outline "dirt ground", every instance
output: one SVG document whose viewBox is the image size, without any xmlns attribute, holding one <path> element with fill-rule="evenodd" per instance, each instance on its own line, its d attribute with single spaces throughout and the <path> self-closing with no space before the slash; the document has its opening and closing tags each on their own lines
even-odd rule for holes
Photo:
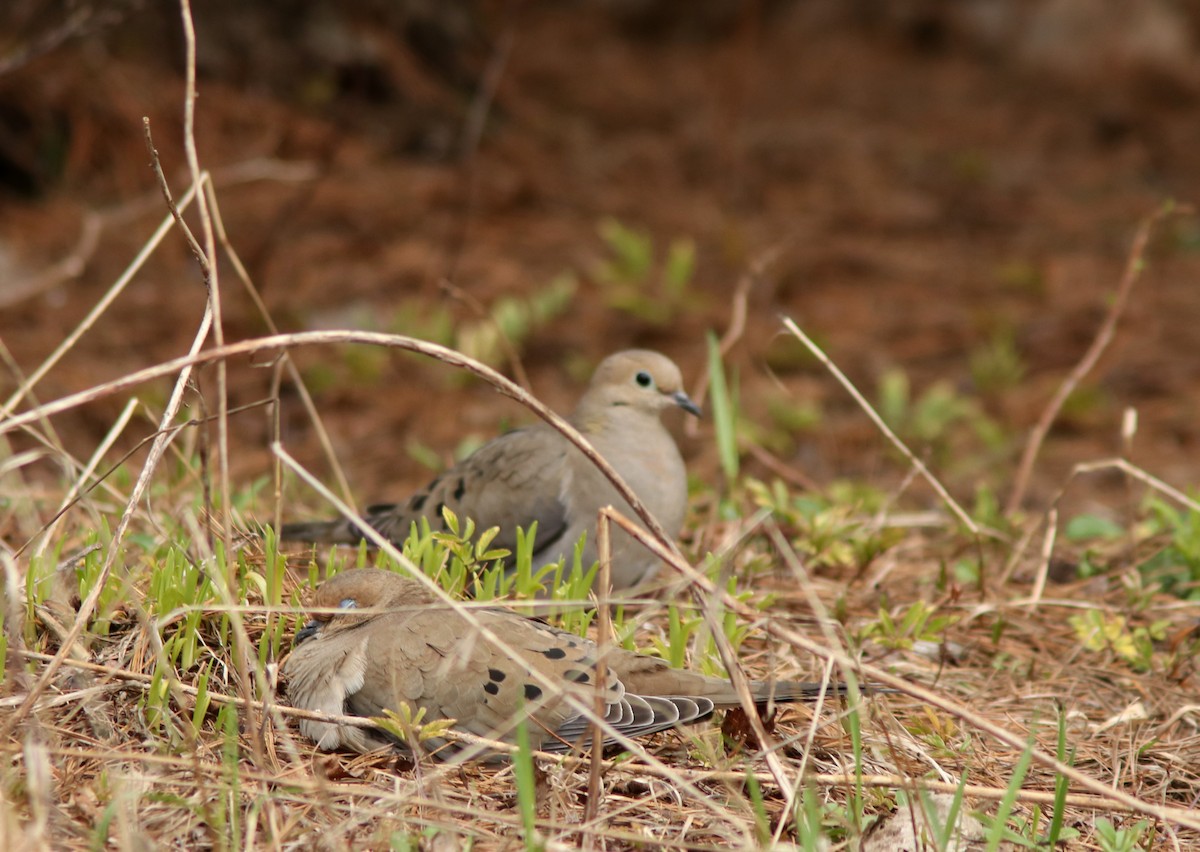
<svg viewBox="0 0 1200 852">
<path fill-rule="evenodd" d="M 978 398 L 1002 436 L 983 450 L 968 437 L 936 449 L 916 443 L 956 494 L 969 498 L 980 481 L 1004 495 L 1029 428 L 1093 338 L 1120 278 L 1138 223 L 1167 200 L 1194 201 L 1200 188 L 1196 3 L 1114 4 L 1110 18 L 1086 23 L 1078 3 L 790 2 L 680 4 L 625 2 L 430 5 L 197 3 L 200 79 L 196 131 L 201 165 L 214 173 L 221 217 L 280 329 L 359 327 L 432 334 L 439 308 L 462 327 L 505 297 L 528 299 L 566 270 L 577 274 L 577 294 L 559 317 L 530 331 L 519 350 L 534 389 L 559 410 L 568 408 L 589 365 L 616 348 L 646 345 L 670 353 L 694 382 L 705 369 L 704 331 L 728 329 L 736 283 L 756 267 L 745 328 L 729 357 L 738 373 L 744 418 L 760 427 L 771 460 L 747 459 L 751 472 L 797 471 L 820 485 L 844 476 L 887 487 L 906 470 L 831 376 L 781 334 L 781 316 L 794 318 L 873 401 L 888 370 L 903 370 L 916 397 L 941 381 L 962 398 Z M 0 100 L 0 341 L 22 373 L 32 372 L 101 299 L 165 215 L 142 136 L 145 115 L 177 196 L 186 188 L 181 136 L 182 68 L 178 12 L 171 4 L 116 3 L 71 28 L 35 3 L 10 6 Z M 1113 344 L 1049 437 L 1027 506 L 1042 509 L 1074 464 L 1118 453 L 1123 410 L 1140 414 L 1132 460 L 1182 489 L 1197 482 L 1200 223 L 1185 214 L 1161 222 Z M 523 414 L 485 387 L 454 382 L 444 369 L 401 356 L 366 357 L 330 349 L 300 354 L 358 500 L 394 497 L 428 477 L 408 448 L 414 440 L 442 454 Z M 182 239 L 175 233 L 33 392 L 43 402 L 185 352 L 200 320 L 205 287 Z M 647 232 L 660 255 L 675 238 L 695 240 L 697 269 L 683 299 L 658 322 L 617 309 L 593 268 L 605 252 L 597 224 L 608 217 Z M 110 397 L 54 421 L 67 447 L 86 458 L 125 401 Z M 256 409 L 234 418 L 234 473 L 247 482 L 267 472 L 267 419 Z M 227 339 L 262 335 L 266 329 L 227 264 L 220 271 Z M 1092 478 L 1072 487 L 1068 499 L 1092 511 L 1121 511 L 1119 480 Z M 298 458 L 324 471 L 318 446 L 297 404 L 285 413 L 285 441 Z M 243 360 L 232 370 L 233 405 L 264 398 L 271 373 Z M 686 441 L 693 471 L 710 482 L 719 478 L 710 423 Z M 1008 381 L 985 385 L 975 360 L 998 347 L 1017 356 Z M 786 407 L 821 409 L 805 428 L 787 428 Z M 5 398 L 17 386 L 12 369 L 0 376 Z M 166 385 L 139 394 L 154 409 Z M 935 502 L 916 486 L 915 502 Z"/>
</svg>

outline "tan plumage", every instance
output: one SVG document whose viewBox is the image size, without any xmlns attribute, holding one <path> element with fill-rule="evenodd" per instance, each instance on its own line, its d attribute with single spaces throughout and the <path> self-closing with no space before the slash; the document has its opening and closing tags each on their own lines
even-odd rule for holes
<svg viewBox="0 0 1200 852">
<path fill-rule="evenodd" d="M 595 698 L 598 648 L 593 642 L 501 608 L 474 609 L 471 616 L 513 650 L 515 658 L 493 646 L 467 617 L 442 604 L 421 583 L 381 569 L 352 569 L 327 580 L 316 592 L 314 607 L 345 610 L 334 615 L 318 615 L 297 633 L 294 649 L 284 664 L 288 699 L 294 707 L 331 713 L 377 717 L 406 703 L 414 713 L 424 707 L 426 720 L 455 719 L 458 730 L 511 742 L 516 719 L 526 715 L 532 747 L 553 751 L 566 750 L 591 729 L 587 720 L 533 672 L 592 707 Z M 626 737 L 646 734 L 707 717 L 713 709 L 740 703 L 729 681 L 670 668 L 663 660 L 613 648 L 606 657 L 607 675 L 603 689 L 607 721 Z M 363 752 L 397 743 L 382 731 L 302 719 L 300 730 L 325 750 L 348 749 Z M 751 682 L 750 689 L 756 700 L 797 701 L 819 695 L 821 683 Z M 363 609 L 388 609 L 384 614 L 362 613 Z M 843 687 L 834 684 L 828 694 L 839 694 Z"/>
<path fill-rule="evenodd" d="M 535 568 L 572 554 L 576 541 L 586 532 L 585 568 L 597 559 L 595 530 L 598 510 L 609 504 L 633 519 L 633 512 L 605 477 L 576 447 L 548 424 L 540 423 L 497 437 L 403 503 L 368 506 L 364 519 L 392 542 L 402 543 L 415 521 L 426 517 L 434 529 L 444 528 L 442 507 L 475 521 L 478 530 L 500 527 L 495 546 L 514 549 L 517 527 L 528 529 L 536 520 Z M 585 393 L 568 420 L 618 472 L 670 535 L 677 535 L 683 524 L 687 495 L 686 471 L 676 444 L 659 419 L 666 407 L 678 406 L 698 416 L 699 410 L 683 392 L 680 370 L 669 358 L 648 350 L 628 350 L 609 356 L 598 367 Z M 615 589 L 629 588 L 654 576 L 660 563 L 624 533 L 614 529 L 612 582 Z M 344 519 L 327 522 L 285 524 L 280 535 L 284 539 L 357 544 L 363 537 L 360 529 Z"/>
</svg>

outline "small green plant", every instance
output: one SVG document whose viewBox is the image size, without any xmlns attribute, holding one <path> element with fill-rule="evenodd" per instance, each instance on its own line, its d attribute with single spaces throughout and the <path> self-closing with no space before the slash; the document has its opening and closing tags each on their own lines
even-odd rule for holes
<svg viewBox="0 0 1200 852">
<path fill-rule="evenodd" d="M 767 412 L 773 428 L 765 432 L 762 439 L 767 447 L 779 449 L 794 446 L 793 436 L 799 433 L 811 433 L 819 429 L 824 420 L 824 413 L 819 402 L 808 400 L 798 400 L 789 395 L 776 392 L 767 395 Z"/>
<path fill-rule="evenodd" d="M 1007 529 L 1011 524 L 1004 514 L 1001 503 L 994 489 L 986 483 L 981 482 L 976 485 L 974 504 L 970 515 L 979 525 L 996 529 Z"/>
<path fill-rule="evenodd" d="M 476 598 L 489 594 L 494 587 L 500 589 L 503 595 L 522 600 L 541 598 L 557 601 L 586 602 L 592 593 L 599 566 L 598 562 L 585 566 L 583 562 L 583 553 L 586 547 L 586 533 L 576 542 L 569 564 L 564 558 L 545 565 L 536 565 L 533 558 L 534 537 L 537 528 L 535 523 L 527 534 L 519 530 L 515 563 L 503 571 L 503 577 L 496 578 L 486 572 L 481 578 L 481 590 L 477 590 Z M 590 611 L 584 616 L 575 608 L 553 609 L 552 617 L 564 629 L 585 633 L 592 616 Z M 529 609 L 517 609 L 528 614 L 535 614 Z"/>
<path fill-rule="evenodd" d="M 1009 820 L 1032 761 L 1034 743 L 1031 739 L 1018 760 L 1005 792 L 998 805 L 996 815 L 990 815 L 981 812 L 974 814 L 985 827 L 987 852 L 996 852 L 1002 842 L 1012 843 L 1029 848 L 1036 848 L 1036 843 L 1010 827 Z M 1021 828 L 1022 824 L 1019 819 L 1016 824 Z"/>
<path fill-rule="evenodd" d="M 928 450 L 937 464 L 944 465 L 955 457 L 970 457 L 970 453 L 960 452 L 964 443 L 969 440 L 981 443 L 985 451 L 996 452 L 1004 448 L 1005 436 L 999 425 L 985 414 L 977 401 L 960 395 L 949 382 L 943 381 L 934 384 L 918 397 L 913 398 L 909 378 L 903 370 L 893 369 L 884 373 L 879 382 L 877 409 L 884 421 L 902 438 L 920 451 Z"/>
<path fill-rule="evenodd" d="M 854 832 L 860 835 L 864 827 L 865 804 L 863 779 L 864 755 L 860 712 L 852 693 L 849 709 L 841 716 L 843 729 L 850 738 L 855 780 L 853 789 L 849 796 L 847 807 Z"/>
<path fill-rule="evenodd" d="M 1040 295 L 1044 293 L 1045 287 L 1045 281 L 1041 270 L 1038 265 L 1032 262 L 1018 259 L 1013 259 L 998 266 L 994 271 L 995 278 L 1004 288 L 1012 292 L 1025 295 Z"/>
<path fill-rule="evenodd" d="M 420 745 L 431 740 L 438 740 L 454 729 L 457 719 L 440 719 L 429 722 L 425 721 L 426 707 L 418 708 L 414 714 L 413 708 L 406 703 L 400 702 L 396 710 L 385 709 L 382 717 L 372 719 L 376 724 L 399 742 L 407 743 L 414 753 L 418 753 Z"/>
<path fill-rule="evenodd" d="M 692 638 L 702 628 L 704 621 L 703 617 L 695 613 L 685 614 L 676 604 L 669 604 L 668 609 L 668 619 L 667 642 L 664 646 L 656 636 L 654 643 L 656 652 L 670 663 L 672 667 L 678 668 L 686 665 L 687 651 Z"/>
<path fill-rule="evenodd" d="M 1016 347 L 1015 336 L 1011 328 L 1000 329 L 986 342 L 972 351 L 969 356 L 969 370 L 975 386 L 983 394 L 996 394 L 1016 388 L 1025 376 L 1026 367 Z"/>
<path fill-rule="evenodd" d="M 526 852 L 535 852 L 544 848 L 544 843 L 540 837 L 536 824 L 536 809 L 537 805 L 536 782 L 528 728 L 523 715 L 516 728 L 516 739 L 517 749 L 513 756 L 513 773 L 516 781 L 518 806 L 523 830 L 524 844 Z"/>
<path fill-rule="evenodd" d="M 1164 641 L 1170 622 L 1165 620 L 1155 621 L 1148 625 L 1130 626 L 1125 616 L 1106 613 L 1097 609 L 1089 609 L 1069 617 L 1069 622 L 1074 629 L 1078 640 L 1089 650 L 1095 652 L 1110 652 L 1139 671 L 1148 671 L 1156 668 L 1156 656 L 1153 643 Z"/>
<path fill-rule="evenodd" d="M 822 802 L 811 783 L 806 783 L 796 801 L 794 819 L 796 840 L 804 852 L 814 852 L 825 848 L 824 816 Z"/>
<path fill-rule="evenodd" d="M 217 800 L 212 806 L 216 815 L 216 821 L 227 838 L 235 838 L 240 836 L 240 824 L 243 817 L 243 811 L 234 805 L 241 797 L 240 779 L 241 775 L 240 768 L 239 724 L 237 708 L 231 704 L 225 704 L 217 713 L 217 726 L 224 734 L 221 745 L 224 794 L 213 797 Z"/>
<path fill-rule="evenodd" d="M 1102 852 L 1133 852 L 1139 850 L 1152 848 L 1153 834 L 1149 820 L 1142 820 L 1119 828 L 1109 819 L 1100 816 L 1095 823 L 1095 838 Z"/>
<path fill-rule="evenodd" d="M 860 637 L 865 640 L 872 640 L 883 646 L 894 650 L 909 649 L 918 641 L 939 644 L 945 640 L 946 631 L 958 621 L 957 616 L 938 614 L 937 608 L 922 600 L 916 600 L 896 619 L 887 610 L 880 608 L 877 620 L 864 626 Z"/>
<path fill-rule="evenodd" d="M 760 848 L 765 848 L 770 844 L 771 836 L 771 822 L 765 806 L 762 788 L 753 770 L 753 766 L 748 764 L 746 768 L 746 776 L 745 788 L 751 813 L 753 817 L 755 838 Z"/>
<path fill-rule="evenodd" d="M 543 286 L 520 296 L 502 296 L 488 306 L 476 307 L 476 316 L 456 322 L 450 309 L 444 304 L 431 304 L 428 297 L 403 301 L 390 318 L 383 320 L 365 308 L 342 318 L 342 324 L 361 329 L 378 330 L 418 338 L 453 348 L 490 366 L 497 366 L 505 362 L 511 350 L 519 352 L 531 335 L 563 314 L 570 304 L 579 285 L 574 273 L 564 272 Z M 349 347 L 339 362 L 321 361 L 305 366 L 303 373 L 308 389 L 316 395 L 348 380 L 359 386 L 377 386 L 386 379 L 393 354 L 386 348 L 370 346 Z M 471 375 L 462 371 L 444 373 L 447 382 L 457 384 L 472 381 Z"/>
<path fill-rule="evenodd" d="M 401 550 L 405 557 L 453 597 L 462 597 L 470 583 L 476 592 L 491 593 L 492 597 L 504 594 L 508 588 L 502 581 L 504 560 L 511 554 L 507 549 L 491 548 L 491 544 L 500 531 L 497 526 L 476 534 L 474 521 L 468 518 L 463 522 L 449 507 L 443 507 L 443 518 L 446 530 L 432 532 L 428 520 L 423 518 L 413 526 Z M 376 565 L 393 570 L 397 568 L 385 554 L 380 553 Z"/>
<path fill-rule="evenodd" d="M 696 309 L 698 295 L 689 289 L 695 271 L 696 255 L 695 242 L 681 237 L 671 242 L 661 263 L 657 261 L 651 236 L 642 230 L 627 226 L 612 218 L 605 218 L 598 226 L 599 235 L 605 246 L 606 256 L 593 267 L 592 276 L 603 289 L 607 305 L 644 321 L 656 324 L 664 324 L 673 320 L 683 308 Z"/>
<path fill-rule="evenodd" d="M 792 545 L 816 567 L 844 567 L 863 568 L 903 538 L 903 530 L 873 525 L 861 515 L 860 507 L 874 502 L 870 495 L 841 493 L 842 499 L 827 499 L 815 494 L 793 495 L 782 481 L 776 480 L 769 485 L 755 479 L 745 479 L 745 486 L 755 506 L 769 510 L 778 522 L 792 531 Z"/>
<path fill-rule="evenodd" d="M 150 585 L 143 605 L 146 609 L 159 614 L 164 635 L 164 651 L 167 661 L 182 671 L 190 670 L 202 652 L 200 627 L 204 606 L 216 601 L 216 592 L 209 577 L 178 548 L 170 545 L 150 576 Z"/>
<path fill-rule="evenodd" d="M 672 603 L 668 605 L 668 621 L 666 641 L 654 636 L 649 652 L 666 659 L 673 668 L 690 667 L 711 675 L 726 676 L 716 641 L 704 617 L 690 608 Z M 715 617 L 720 625 L 721 632 L 734 651 L 741 647 L 750 632 L 750 626 L 736 617 L 735 613 L 718 607 Z M 725 582 L 726 591 L 741 603 L 761 609 L 769 608 L 773 599 L 770 595 L 756 599 L 751 590 L 738 591 L 735 577 L 729 577 Z M 705 573 L 715 581 L 720 569 L 711 565 Z"/>
<path fill-rule="evenodd" d="M 1071 779 L 1060 773 L 1055 774 L 1055 795 L 1051 819 L 1045 837 L 1041 839 L 1045 847 L 1055 849 L 1060 841 L 1077 839 L 1079 833 L 1075 828 L 1064 826 L 1066 798 Z M 1067 748 L 1067 717 L 1065 712 L 1060 709 L 1058 716 L 1056 756 L 1058 760 L 1070 766 L 1074 766 L 1075 748 Z"/>
<path fill-rule="evenodd" d="M 1117 549 L 1123 539 L 1131 538 L 1131 534 L 1110 519 L 1100 515 L 1090 514 L 1083 514 L 1071 518 L 1063 528 L 1063 539 L 1082 548 L 1077 558 L 1078 562 L 1077 571 L 1080 577 L 1091 577 L 1105 572 L 1114 558 Z"/>
<path fill-rule="evenodd" d="M 912 735 L 922 740 L 939 759 L 954 760 L 964 760 L 973 753 L 974 745 L 969 728 L 964 728 L 958 725 L 953 717 L 942 715 L 933 709 L 926 707 L 921 715 L 915 717 L 905 725 Z"/>
<path fill-rule="evenodd" d="M 443 455 L 415 437 L 411 437 L 405 441 L 405 450 L 409 457 L 428 470 L 439 473 L 445 470 L 448 466 Z M 465 459 L 485 443 L 486 439 L 478 435 L 471 435 L 458 442 L 451 455 L 456 462 Z M 506 424 L 502 422 L 500 431 L 504 432 Z"/>
<path fill-rule="evenodd" d="M 1151 497 L 1147 502 L 1148 516 L 1146 532 L 1151 536 L 1166 538 L 1166 544 L 1153 555 L 1139 565 L 1139 571 L 1147 580 L 1158 583 L 1164 591 L 1187 600 L 1200 600 L 1200 514 L 1175 505 L 1157 497 Z"/>
<path fill-rule="evenodd" d="M 962 809 L 965 789 L 968 779 L 968 773 L 964 771 L 947 810 L 942 825 L 937 826 L 936 849 L 949 849 L 951 842 L 959 831 L 959 819 Z M 936 805 L 931 801 L 927 791 L 921 790 L 923 811 L 927 819 L 932 819 L 938 812 Z"/>
<path fill-rule="evenodd" d="M 507 599 L 522 601 L 537 599 L 571 602 L 575 605 L 534 611 L 527 607 L 516 607 L 517 611 L 545 618 L 561 629 L 585 636 L 595 616 L 595 608 L 578 605 L 591 597 L 598 570 L 598 562 L 584 567 L 582 561 L 586 535 L 577 542 L 571 559 L 542 565 L 536 564 L 533 557 L 537 531 L 536 521 L 529 530 L 517 529 L 515 552 L 491 546 L 500 530 L 496 526 L 477 533 L 473 520 L 461 518 L 448 508 L 443 508 L 444 530 L 434 532 L 425 518 L 414 524 L 403 546 L 403 556 L 454 598 L 470 597 L 477 601 Z M 382 551 L 375 558 L 376 567 L 405 572 L 405 567 L 395 563 Z"/>
<path fill-rule="evenodd" d="M 710 331 L 707 336 L 708 348 L 708 367 L 711 389 L 712 418 L 714 423 L 719 457 L 727 485 L 732 486 L 737 480 L 740 459 L 737 437 L 737 426 L 736 388 L 732 391 L 727 381 L 718 341 L 715 335 Z"/>
<path fill-rule="evenodd" d="M 451 345 L 462 353 L 495 367 L 504 361 L 509 347 L 518 351 L 532 334 L 563 314 L 570 305 L 578 286 L 577 278 L 568 271 L 557 276 L 541 288 L 521 297 L 503 296 L 491 306 L 487 317 L 463 323 L 458 327 Z M 456 370 L 455 377 L 467 377 L 465 373 Z"/>
</svg>

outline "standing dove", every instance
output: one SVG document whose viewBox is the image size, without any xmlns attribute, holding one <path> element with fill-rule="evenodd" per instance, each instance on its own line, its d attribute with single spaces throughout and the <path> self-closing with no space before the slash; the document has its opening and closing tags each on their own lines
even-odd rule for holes
<svg viewBox="0 0 1200 852">
<path fill-rule="evenodd" d="M 516 530 L 537 523 L 534 569 L 570 555 L 581 535 L 588 533 L 582 561 L 585 568 L 597 561 L 596 526 L 599 508 L 609 505 L 636 521 L 634 514 L 609 481 L 574 445 L 547 423 L 539 423 L 493 439 L 403 503 L 370 506 L 365 513 L 366 522 L 397 545 L 403 542 L 415 521 L 425 517 L 435 529 L 444 528 L 443 507 L 475 522 L 477 529 L 500 528 L 493 544 L 511 551 L 517 546 Z M 627 350 L 604 358 L 568 421 L 611 464 L 667 532 L 676 537 L 683 525 L 687 495 L 686 469 L 675 442 L 660 420 L 661 411 L 673 405 L 698 416 L 700 411 L 683 390 L 680 369 L 666 356 L 649 350 Z M 613 527 L 612 587 L 624 590 L 654 577 L 660 562 L 624 532 Z M 365 538 L 358 527 L 344 519 L 326 522 L 285 524 L 280 533 L 284 539 L 355 544 Z"/>
<path fill-rule="evenodd" d="M 364 568 L 346 570 L 324 583 L 315 594 L 314 607 L 338 612 L 317 615 L 296 633 L 293 651 L 283 665 L 289 703 L 298 708 L 341 715 L 378 716 L 406 704 L 414 715 L 424 709 L 423 723 L 452 718 L 458 731 L 513 743 L 515 723 L 524 716 L 532 748 L 555 752 L 570 750 L 592 726 L 564 697 L 569 692 L 590 708 L 596 700 L 597 644 L 501 608 L 473 608 L 469 617 L 445 605 L 419 582 L 382 569 Z M 707 718 L 714 709 L 740 704 L 730 681 L 672 668 L 661 659 L 614 648 L 605 654 L 606 674 L 603 690 L 606 723 L 628 738 Z M 381 730 L 303 719 L 299 729 L 323 750 L 348 749 L 361 752 L 403 745 Z M 825 687 L 821 683 L 751 682 L 748 689 L 757 702 L 815 699 Z M 488 629 L 516 655 L 494 647 L 479 627 Z M 829 695 L 844 693 L 844 684 L 827 685 Z M 431 750 L 443 747 L 445 739 L 427 741 Z"/>
</svg>

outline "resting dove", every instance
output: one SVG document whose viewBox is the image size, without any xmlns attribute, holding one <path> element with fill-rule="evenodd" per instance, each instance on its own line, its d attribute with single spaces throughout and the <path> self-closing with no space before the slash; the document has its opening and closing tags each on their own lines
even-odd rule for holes
<svg viewBox="0 0 1200 852">
<path fill-rule="evenodd" d="M 547 751 L 566 751 L 591 730 L 590 722 L 563 697 L 568 691 L 592 708 L 596 697 L 597 644 L 502 608 L 472 608 L 470 618 L 444 604 L 419 582 L 379 568 L 347 569 L 318 587 L 313 607 L 339 612 L 319 614 L 296 633 L 293 650 L 283 665 L 289 703 L 298 708 L 341 715 L 378 716 L 405 703 L 414 714 L 424 709 L 423 723 L 453 718 L 457 730 L 512 743 L 516 719 L 526 716 L 531 747 Z M 606 653 L 605 720 L 625 737 L 647 734 L 708 717 L 713 710 L 740 704 L 730 681 L 671 668 L 660 659 L 615 648 Z M 306 719 L 299 722 L 300 730 L 323 750 L 347 749 L 363 752 L 400 744 L 384 731 Z M 822 692 L 822 683 L 750 682 L 750 692 L 756 700 L 788 702 L 814 698 Z M 492 646 L 477 624 L 493 632 L 516 656 Z M 844 684 L 826 685 L 829 696 L 844 693 Z M 439 749 L 446 741 L 434 738 L 429 748 Z M 547 688 L 547 683 L 561 686 L 561 692 Z"/>
<path fill-rule="evenodd" d="M 583 533 L 588 533 L 582 563 L 587 568 L 597 560 L 595 528 L 599 509 L 610 504 L 635 521 L 632 511 L 605 476 L 572 444 L 549 424 L 540 423 L 496 437 L 401 504 L 370 505 L 364 516 L 370 525 L 396 544 L 402 543 L 416 520 L 426 517 L 434 529 L 444 528 L 443 507 L 475 522 L 478 530 L 500 527 L 494 545 L 511 550 L 516 546 L 516 529 L 537 523 L 534 569 L 568 556 Z M 686 470 L 675 442 L 660 420 L 661 411 L 672 405 L 699 416 L 700 410 L 683 391 L 680 369 L 666 356 L 648 350 L 627 350 L 603 359 L 569 420 L 624 479 L 669 534 L 676 537 L 683 525 L 687 495 Z M 659 561 L 622 531 L 613 528 L 612 588 L 625 589 L 650 579 L 660 567 Z M 326 522 L 284 524 L 281 538 L 355 544 L 364 538 L 359 527 L 344 519 Z"/>
</svg>

